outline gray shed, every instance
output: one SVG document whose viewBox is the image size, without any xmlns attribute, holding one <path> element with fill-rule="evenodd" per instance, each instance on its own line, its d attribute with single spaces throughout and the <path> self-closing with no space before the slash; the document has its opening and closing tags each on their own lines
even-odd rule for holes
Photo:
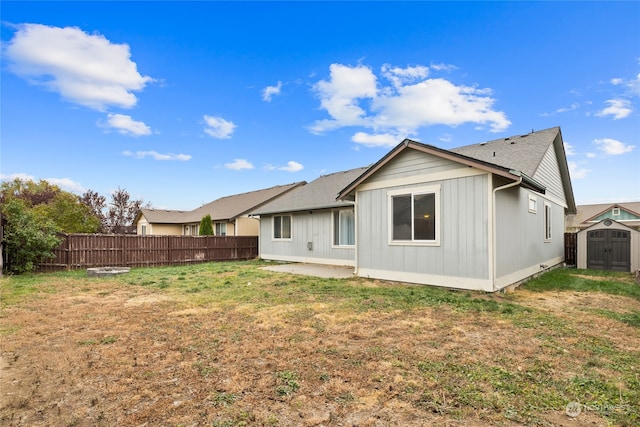
<svg viewBox="0 0 640 427">
<path fill-rule="evenodd" d="M 577 233 L 577 267 L 581 269 L 592 269 L 622 271 L 635 271 L 640 269 L 640 232 L 626 225 L 611 219 L 605 219 Z"/>
</svg>

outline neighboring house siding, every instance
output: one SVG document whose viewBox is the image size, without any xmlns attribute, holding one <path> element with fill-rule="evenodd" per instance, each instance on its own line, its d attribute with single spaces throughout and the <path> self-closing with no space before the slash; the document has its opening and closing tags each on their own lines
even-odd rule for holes
<svg viewBox="0 0 640 427">
<path fill-rule="evenodd" d="M 260 221 L 260 255 L 262 259 L 282 261 L 309 262 L 333 265 L 354 265 L 354 248 L 333 247 L 332 242 L 333 237 L 332 228 L 332 209 L 299 212 L 292 214 L 291 235 L 291 240 L 274 240 L 272 229 L 272 215 L 262 215 Z M 308 250 L 308 243 L 311 243 L 312 248 Z"/>
<path fill-rule="evenodd" d="M 256 218 L 252 218 L 245 216 L 236 219 L 236 226 L 235 235 L 242 236 L 254 236 L 259 235 L 259 223 L 260 221 Z"/>
<path fill-rule="evenodd" d="M 358 210 L 357 233 L 358 275 L 391 279 L 395 275 L 399 280 L 414 281 L 420 283 L 428 283 L 432 280 L 442 281 L 446 277 L 452 287 L 480 289 L 487 286 L 489 279 L 488 236 L 488 174 L 482 173 L 471 176 L 394 187 L 409 190 L 423 186 L 440 186 L 440 204 L 439 217 L 440 237 L 438 246 L 389 244 L 389 201 L 388 192 L 392 187 L 359 191 L 357 196 Z M 436 170 L 424 169 L 420 172 L 428 174 L 455 170 L 451 161 L 432 162 L 429 156 L 421 154 L 423 161 L 420 165 L 432 165 Z M 395 172 L 404 167 L 404 162 L 394 162 L 381 174 L 392 179 L 398 176 Z"/>
<path fill-rule="evenodd" d="M 540 265 L 553 266 L 563 261 L 564 251 L 564 207 L 557 204 L 547 199 L 542 195 L 519 187 L 496 191 L 496 270 L 497 286 L 501 287 L 516 282 L 542 270 Z M 551 206 L 551 239 L 545 239 L 545 203 Z M 537 209 L 535 213 L 529 212 L 529 195 L 534 195 L 537 201 Z"/>
<path fill-rule="evenodd" d="M 565 201 L 566 199 L 562 180 L 559 169 L 557 156 L 553 145 L 550 145 L 533 177 L 535 179 L 543 183 L 547 188 L 547 194 L 553 196 L 561 201 Z"/>
<path fill-rule="evenodd" d="M 150 224 L 147 230 L 147 235 L 183 235 L 182 225 L 178 224 Z"/>
</svg>

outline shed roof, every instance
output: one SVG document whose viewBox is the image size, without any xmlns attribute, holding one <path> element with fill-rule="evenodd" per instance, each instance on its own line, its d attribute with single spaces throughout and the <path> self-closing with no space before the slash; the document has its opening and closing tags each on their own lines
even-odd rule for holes
<svg viewBox="0 0 640 427">
<path fill-rule="evenodd" d="M 347 206 L 351 206 L 352 203 L 336 199 L 337 193 L 345 186 L 369 168 L 367 167 L 362 167 L 344 171 L 321 176 L 306 185 L 300 187 L 251 212 L 256 215 L 309 210 Z"/>
</svg>

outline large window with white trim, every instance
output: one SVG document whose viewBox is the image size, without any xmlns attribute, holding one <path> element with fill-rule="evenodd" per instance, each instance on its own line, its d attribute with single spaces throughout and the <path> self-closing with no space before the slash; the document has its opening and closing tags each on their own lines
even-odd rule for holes
<svg viewBox="0 0 640 427">
<path fill-rule="evenodd" d="M 334 233 L 333 242 L 334 246 L 351 246 L 355 245 L 355 217 L 353 208 L 335 210 L 333 213 L 333 229 Z"/>
<path fill-rule="evenodd" d="M 273 239 L 280 240 L 291 239 L 291 215 L 277 215 L 273 217 Z"/>
<path fill-rule="evenodd" d="M 404 191 L 396 190 L 389 193 L 390 217 L 391 221 L 390 228 L 390 243 L 403 243 L 408 242 L 412 243 L 433 244 L 439 244 L 439 186 L 434 186 Z"/>
</svg>

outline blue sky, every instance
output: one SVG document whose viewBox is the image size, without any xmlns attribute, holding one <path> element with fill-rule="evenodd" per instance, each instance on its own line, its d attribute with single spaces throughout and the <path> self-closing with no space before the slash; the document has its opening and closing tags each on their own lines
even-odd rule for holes
<svg viewBox="0 0 640 427">
<path fill-rule="evenodd" d="M 303 180 L 310 181 L 323 174 L 364 166 L 377 161 L 406 137 L 446 149 L 556 126 L 562 127 L 577 204 L 640 201 L 640 2 L 54 2 L 0 2 L 2 52 L 1 75 L 1 178 L 45 179 L 79 195 L 88 188 L 106 196 L 119 187 L 159 208 L 190 210 L 220 197 Z"/>
</svg>

